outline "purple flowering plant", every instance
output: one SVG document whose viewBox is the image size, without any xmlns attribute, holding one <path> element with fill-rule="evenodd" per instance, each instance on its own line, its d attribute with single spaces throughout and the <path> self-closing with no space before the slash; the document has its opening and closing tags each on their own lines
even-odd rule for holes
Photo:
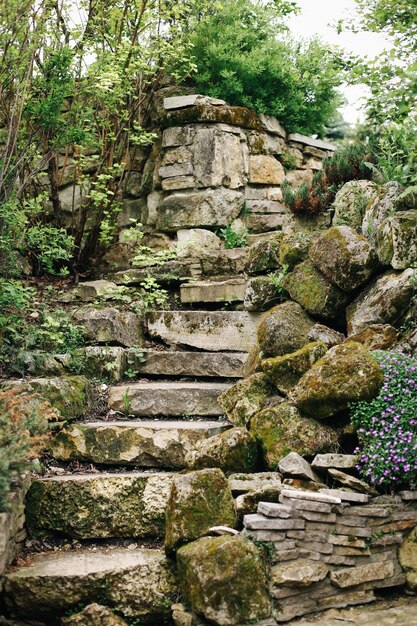
<svg viewBox="0 0 417 626">
<path fill-rule="evenodd" d="M 360 445 L 355 451 L 358 456 L 357 470 L 367 482 L 385 491 L 394 491 L 401 487 L 417 488 L 417 359 L 398 351 L 377 351 L 372 353 L 384 373 L 384 381 L 378 396 L 369 402 L 359 402 L 351 403 L 351 420 L 357 431 Z"/>
</svg>

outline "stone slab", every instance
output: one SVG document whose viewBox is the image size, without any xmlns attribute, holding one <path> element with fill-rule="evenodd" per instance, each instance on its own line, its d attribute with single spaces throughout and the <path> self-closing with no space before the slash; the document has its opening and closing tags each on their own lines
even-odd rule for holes
<svg viewBox="0 0 417 626">
<path fill-rule="evenodd" d="M 339 498 L 343 503 L 343 501 L 355 503 L 361 503 L 366 504 L 370 501 L 371 497 L 370 495 L 360 493 L 356 492 L 339 489 L 319 489 L 320 493 L 321 493 Z"/>
<path fill-rule="evenodd" d="M 248 281 L 244 278 L 233 278 L 222 281 L 198 281 L 186 283 L 180 286 L 180 298 L 182 303 L 211 302 L 225 303 L 226 302 L 240 302 L 244 300 Z"/>
<path fill-rule="evenodd" d="M 377 563 L 339 570 L 332 571 L 329 577 L 335 586 L 341 589 L 356 586 L 362 583 L 387 579 L 394 575 L 394 563 L 391 561 L 381 563 Z"/>
<path fill-rule="evenodd" d="M 316 469 L 341 469 L 339 470 L 348 469 L 354 469 L 358 461 L 358 456 L 356 455 L 341 454 L 331 453 L 321 454 L 316 455 L 312 462 L 312 467 Z"/>
<path fill-rule="evenodd" d="M 296 490 L 284 489 L 281 495 L 286 498 L 319 502 L 330 504 L 341 504 L 340 498 L 321 493 L 315 492 Z"/>
<path fill-rule="evenodd" d="M 336 145 L 319 139 L 315 139 L 298 133 L 293 133 L 288 136 L 288 142 L 300 143 L 304 145 L 320 149 L 325 151 L 329 151 L 334 152 L 336 149 Z"/>
<path fill-rule="evenodd" d="M 247 359 L 246 353 L 234 352 L 225 353 L 215 352 L 177 351 L 166 351 L 149 350 L 143 352 L 143 358 L 137 363 L 135 360 L 133 368 L 140 374 L 163 376 L 174 376 L 178 377 L 182 376 L 228 378 L 243 378 L 243 368 Z"/>
<path fill-rule="evenodd" d="M 244 515 L 244 526 L 249 530 L 275 530 L 279 531 L 295 529 L 303 529 L 305 525 L 304 521 L 300 519 L 281 519 L 267 518 L 261 515 L 256 514 Z"/>
</svg>

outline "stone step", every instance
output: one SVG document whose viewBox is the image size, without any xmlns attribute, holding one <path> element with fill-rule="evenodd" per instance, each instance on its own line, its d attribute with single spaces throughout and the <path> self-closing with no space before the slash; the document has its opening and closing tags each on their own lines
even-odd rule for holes
<svg viewBox="0 0 417 626">
<path fill-rule="evenodd" d="M 33 555 L 22 565 L 5 575 L 3 595 L 8 610 L 17 618 L 42 619 L 57 618 L 78 606 L 82 607 L 93 602 L 97 602 L 112 607 L 127 617 L 134 618 L 142 624 L 162 624 L 168 621 L 171 610 L 170 606 L 177 592 L 176 582 L 163 552 L 157 549 L 117 548 L 109 549 L 96 547 L 95 550 L 83 550 L 50 552 Z"/>
<path fill-rule="evenodd" d="M 165 528 L 165 514 L 171 483 L 175 473 L 126 472 L 122 473 L 70 474 L 36 480 L 31 484 L 26 501 L 26 523 L 29 533 L 33 536 L 42 536 L 51 532 L 58 532 L 77 539 L 98 539 L 124 537 L 139 538 L 160 538 L 164 536 Z"/>
<path fill-rule="evenodd" d="M 248 279 L 241 277 L 229 278 L 231 279 L 215 281 L 198 281 L 185 283 L 180 286 L 180 298 L 182 303 L 211 303 L 240 302 L 244 301 Z"/>
<path fill-rule="evenodd" d="M 148 313 L 147 320 L 148 332 L 151 337 L 159 339 L 171 345 L 187 346 L 208 351 L 232 351 L 249 352 L 256 342 L 256 331 L 261 315 L 240 311 L 155 311 Z"/>
<path fill-rule="evenodd" d="M 158 382 L 131 383 L 110 388 L 108 404 L 111 409 L 122 412 L 128 415 L 135 415 L 144 417 L 159 416 L 221 416 L 223 412 L 217 401 L 218 397 L 230 386 L 226 383 L 204 382 L 183 382 L 161 381 Z"/>
<path fill-rule="evenodd" d="M 174 351 L 162 350 L 164 351 L 149 350 L 143 352 L 143 358 L 138 363 L 134 362 L 132 368 L 140 374 L 151 375 L 170 376 L 210 377 L 225 378 L 241 378 L 243 375 L 243 367 L 247 359 L 247 354 L 239 352 L 230 352 L 226 353 L 218 352 Z M 132 359 L 127 351 L 128 358 Z"/>
<path fill-rule="evenodd" d="M 73 424 L 58 433 L 50 447 L 51 455 L 59 460 L 65 461 L 80 460 L 104 465 L 127 466 L 172 469 L 183 469 L 188 467 L 189 463 L 188 459 L 201 441 L 220 433 L 229 428 L 227 422 L 205 421 L 136 421 L 89 422 Z"/>
</svg>

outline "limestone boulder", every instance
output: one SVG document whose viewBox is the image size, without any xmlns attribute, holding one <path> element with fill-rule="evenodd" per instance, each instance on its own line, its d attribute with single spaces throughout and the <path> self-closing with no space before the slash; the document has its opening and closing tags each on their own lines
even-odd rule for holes
<svg viewBox="0 0 417 626">
<path fill-rule="evenodd" d="M 378 393 L 383 380 L 383 375 L 376 361 L 368 350 L 361 344 L 350 341 L 330 349 L 300 380 L 298 384 L 290 395 L 291 399 L 302 413 L 318 419 L 328 418 L 346 409 L 350 402 L 363 400 L 368 401 L 375 397 Z"/>
<path fill-rule="evenodd" d="M 398 334 L 395 328 L 388 324 L 371 324 L 355 335 L 350 336 L 351 340 L 361 343 L 370 350 L 386 350 L 391 348 L 397 344 L 398 340 Z"/>
<path fill-rule="evenodd" d="M 136 345 L 140 345 L 142 340 L 142 334 L 139 318 L 131 311 L 120 310 L 112 307 L 98 309 L 90 306 L 86 306 L 74 311 L 73 318 L 84 327 L 86 338 L 90 340 L 94 343 L 119 345 L 129 347 Z"/>
<path fill-rule="evenodd" d="M 112 610 L 105 606 L 100 605 L 96 603 L 92 603 L 84 608 L 81 612 L 75 614 L 69 617 L 64 617 L 62 620 L 62 626 L 128 626 L 128 622 L 115 614 Z"/>
<path fill-rule="evenodd" d="M 411 303 L 415 290 L 413 283 L 417 276 L 417 270 L 410 268 L 401 272 L 389 271 L 379 277 L 348 306 L 346 311 L 348 334 L 353 335 L 360 333 L 365 330 L 368 326 L 376 324 L 389 324 L 395 326 Z"/>
<path fill-rule="evenodd" d="M 322 580 L 327 576 L 329 569 L 325 564 L 308 559 L 298 559 L 287 563 L 274 565 L 271 571 L 271 584 L 272 588 L 291 587 L 300 588 L 307 587 Z"/>
<path fill-rule="evenodd" d="M 282 165 L 275 157 L 268 155 L 250 155 L 249 160 L 249 181 L 251 184 L 274 185 L 279 185 L 285 180 L 285 172 Z"/>
<path fill-rule="evenodd" d="M 117 290 L 117 285 L 111 281 L 105 280 L 97 280 L 81 283 L 79 284 L 76 291 L 78 298 L 85 302 L 90 302 L 94 301 L 97 297 L 102 297 L 106 299 L 111 299 L 112 293 L 115 290 Z"/>
<path fill-rule="evenodd" d="M 333 205 L 334 211 L 333 226 L 349 226 L 355 229 L 360 229 L 367 206 L 377 199 L 378 194 L 376 184 L 366 180 L 356 180 L 347 182 L 337 193 Z"/>
<path fill-rule="evenodd" d="M 341 333 L 333 329 L 321 324 L 316 323 L 312 328 L 308 334 L 307 339 L 311 342 L 321 342 L 329 347 L 333 347 L 341 343 L 345 340 L 345 336 Z"/>
<path fill-rule="evenodd" d="M 281 299 L 282 295 L 278 290 L 276 286 L 269 276 L 259 276 L 248 279 L 246 286 L 246 290 L 244 300 L 244 309 L 250 311 L 263 311 L 270 308 L 274 304 Z"/>
<path fill-rule="evenodd" d="M 300 455 L 295 452 L 291 452 L 279 461 L 278 467 L 281 474 L 286 477 L 293 477 L 315 482 L 319 482 L 319 478 L 312 469 L 311 465 Z"/>
<path fill-rule="evenodd" d="M 218 403 L 235 426 L 246 426 L 249 422 L 252 416 L 264 408 L 267 399 L 276 392 L 263 373 L 255 373 L 249 377 L 238 382 L 231 386 L 222 393 L 218 399 Z"/>
<path fill-rule="evenodd" d="M 202 253 L 216 251 L 222 249 L 222 240 L 214 232 L 204 229 L 195 228 L 191 229 L 180 229 L 177 231 L 178 249 L 178 257 L 184 257 L 191 256 L 200 257 Z"/>
<path fill-rule="evenodd" d="M 332 282 L 346 292 L 352 291 L 366 284 L 377 270 L 379 266 L 377 254 L 366 238 L 359 234 L 352 228 L 348 226 L 338 226 L 329 229 L 313 243 L 310 249 L 310 257 L 317 269 Z"/>
<path fill-rule="evenodd" d="M 128 365 L 128 359 L 125 349 L 120 346 L 88 346 L 83 348 L 78 349 L 75 354 L 77 359 L 80 363 L 83 373 L 94 378 L 114 382 L 119 382 L 123 379 L 124 373 Z"/>
<path fill-rule="evenodd" d="M 302 306 L 309 313 L 322 319 L 330 321 L 336 321 L 342 314 L 350 299 L 348 295 L 330 281 L 320 272 L 309 259 L 297 265 L 290 273 L 288 273 L 285 277 L 282 283 L 284 288 L 288 291 L 292 299 Z"/>
<path fill-rule="evenodd" d="M 312 366 L 317 361 L 327 352 L 327 345 L 321 342 L 316 342 L 307 344 L 298 351 L 282 356 L 262 360 L 261 367 L 268 380 L 276 387 L 281 394 L 286 395 L 296 386 L 300 379 Z"/>
<path fill-rule="evenodd" d="M 281 267 L 279 256 L 280 252 L 280 248 L 283 237 L 282 233 L 277 233 L 273 238 L 257 241 L 250 246 L 247 255 L 247 259 L 245 267 L 246 272 L 253 275 L 260 274 L 267 271 L 276 269 Z"/>
<path fill-rule="evenodd" d="M 408 208 L 407 204 L 407 200 L 401 200 L 400 196 L 402 192 L 402 187 L 397 181 L 390 181 L 380 188 L 376 196 L 366 207 L 363 218 L 361 228 L 362 232 L 370 241 L 375 242 L 378 230 L 383 221 L 388 217 L 398 211 L 406 210 Z"/>
<path fill-rule="evenodd" d="M 260 445 L 266 467 L 271 470 L 276 470 L 281 459 L 291 452 L 296 452 L 302 456 L 313 456 L 319 453 L 329 452 L 335 449 L 338 443 L 338 434 L 336 430 L 311 419 L 303 417 L 295 407 L 287 402 L 261 411 L 252 418 L 250 430 Z"/>
<path fill-rule="evenodd" d="M 297 302 L 287 301 L 270 310 L 261 317 L 257 331 L 259 347 L 261 352 L 264 357 L 272 357 L 279 356 L 296 351 L 305 345 L 308 341 L 307 337 L 314 325 L 314 322 Z"/>
<path fill-rule="evenodd" d="M 417 525 L 409 534 L 404 541 L 401 546 L 398 553 L 399 561 L 405 575 L 407 582 L 407 586 L 413 591 L 417 591 Z"/>
<path fill-rule="evenodd" d="M 196 540 L 208 533 L 209 529 L 214 526 L 225 526 L 234 527 L 236 523 L 236 516 L 233 498 L 228 482 L 222 471 L 216 468 L 208 468 L 177 476 L 173 479 L 167 507 L 166 520 L 165 549 L 170 553 L 175 551 L 182 545 Z"/>
<path fill-rule="evenodd" d="M 380 262 L 384 265 L 389 265 L 397 270 L 405 269 L 413 264 L 417 259 L 417 210 L 411 210 L 409 211 L 402 211 L 386 218 L 379 227 L 376 234 L 376 246 Z"/>
<path fill-rule="evenodd" d="M 316 239 L 314 235 L 302 231 L 295 233 L 287 234 L 283 239 L 280 248 L 279 260 L 281 264 L 291 270 L 299 263 L 308 258 L 308 253 L 311 243 Z"/>
<path fill-rule="evenodd" d="M 248 149 L 245 135 L 232 128 L 214 126 L 207 128 L 197 128 L 194 138 L 193 147 L 193 171 L 197 186 L 202 187 L 215 187 L 223 185 L 235 189 L 243 186 L 248 180 Z"/>
<path fill-rule="evenodd" d="M 180 549 L 177 554 L 181 588 L 193 611 L 216 626 L 236 626 L 240 624 L 255 623 L 270 616 L 271 609 L 266 587 L 266 574 L 264 564 L 257 549 L 254 544 L 239 537 L 217 537 L 215 538 L 204 538 Z"/>
<path fill-rule="evenodd" d="M 190 464 L 194 469 L 201 468 L 218 467 L 225 473 L 236 472 L 246 472 L 250 473 L 256 471 L 258 462 L 258 453 L 257 444 L 246 428 L 236 427 L 214 436 L 201 442 L 194 453 L 191 458 Z"/>
</svg>

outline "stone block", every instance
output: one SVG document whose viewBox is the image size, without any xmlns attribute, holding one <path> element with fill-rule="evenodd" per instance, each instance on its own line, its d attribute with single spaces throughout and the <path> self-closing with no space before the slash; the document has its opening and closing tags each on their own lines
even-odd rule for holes
<svg viewBox="0 0 417 626">
<path fill-rule="evenodd" d="M 298 519 L 285 519 L 267 518 L 257 514 L 244 516 L 244 526 L 249 530 L 275 530 L 280 531 L 294 529 L 302 529 L 306 526 L 304 520 Z"/>
<path fill-rule="evenodd" d="M 233 278 L 222 281 L 196 281 L 180 285 L 180 297 L 182 303 L 207 302 L 240 302 L 245 299 L 247 284 L 246 278 Z"/>
<path fill-rule="evenodd" d="M 356 586 L 363 583 L 381 580 L 391 577 L 394 573 L 394 565 L 392 561 L 372 564 L 339 570 L 336 570 L 330 573 L 330 579 L 333 585 L 341 589 Z"/>
<path fill-rule="evenodd" d="M 277 587 L 293 587 L 302 588 L 307 587 L 324 579 L 327 575 L 329 570 L 325 565 L 317 562 L 306 559 L 300 559 L 289 564 L 277 565 L 273 566 L 271 570 L 271 584 L 272 588 Z"/>
<path fill-rule="evenodd" d="M 279 185 L 285 180 L 285 174 L 283 166 L 278 160 L 271 156 L 263 155 L 250 155 L 249 160 L 249 181 L 251 184 L 274 185 Z"/>
</svg>

